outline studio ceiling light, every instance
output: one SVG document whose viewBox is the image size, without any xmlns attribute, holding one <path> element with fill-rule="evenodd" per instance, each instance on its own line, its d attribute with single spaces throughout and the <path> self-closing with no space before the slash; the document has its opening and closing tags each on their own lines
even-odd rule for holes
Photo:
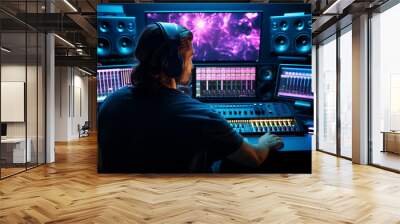
<svg viewBox="0 0 400 224">
<path fill-rule="evenodd" d="M 84 73 L 91 76 L 93 74 L 85 70 L 78 67 L 78 71 L 79 70 Z"/>
<path fill-rule="evenodd" d="M 1 51 L 3 51 L 7 53 L 10 53 L 12 51 L 6 48 L 2 47 L 1 46 Z"/>
<path fill-rule="evenodd" d="M 78 12 L 78 11 L 68 0 L 64 0 L 65 4 L 67 4 L 73 11 Z"/>
<path fill-rule="evenodd" d="M 70 42 L 60 36 L 56 34 L 54 34 L 55 36 L 56 37 L 68 45 L 73 48 L 75 48 L 75 45 L 74 45 Z"/>
<path fill-rule="evenodd" d="M 325 15 L 334 14 L 338 15 L 343 13 L 343 10 L 353 3 L 356 0 L 337 0 L 325 10 L 324 11 L 322 14 Z"/>
</svg>

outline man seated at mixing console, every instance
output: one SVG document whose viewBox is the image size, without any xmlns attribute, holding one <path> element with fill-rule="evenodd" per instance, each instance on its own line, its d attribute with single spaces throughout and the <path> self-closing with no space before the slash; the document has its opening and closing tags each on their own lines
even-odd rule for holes
<svg viewBox="0 0 400 224">
<path fill-rule="evenodd" d="M 214 111 L 206 104 L 200 102 L 184 94 L 177 90 L 177 83 L 187 84 L 191 78 L 193 49 L 192 44 L 192 33 L 188 30 L 175 24 L 167 23 L 155 23 L 147 26 L 139 38 L 135 54 L 140 63 L 132 75 L 132 81 L 136 87 L 124 87 L 108 97 L 101 107 L 98 117 L 98 139 L 99 147 L 98 172 L 206 172 L 218 171 L 217 161 L 227 159 L 245 166 L 256 167 L 264 162 L 271 150 L 278 150 L 284 146 L 279 136 L 267 134 L 260 137 L 258 144 L 251 144 L 245 141 L 242 136 L 233 129 L 226 120 Z"/>
</svg>

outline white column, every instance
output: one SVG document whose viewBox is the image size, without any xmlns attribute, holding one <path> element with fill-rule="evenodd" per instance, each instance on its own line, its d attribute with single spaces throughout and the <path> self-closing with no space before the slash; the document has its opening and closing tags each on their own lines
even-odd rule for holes
<svg viewBox="0 0 400 224">
<path fill-rule="evenodd" d="M 46 35 L 46 163 L 50 163 L 55 162 L 55 147 L 54 143 L 55 129 L 55 45 L 54 34 L 50 33 Z M 46 1 L 47 12 L 54 12 L 54 6 L 50 1 Z"/>
<path fill-rule="evenodd" d="M 46 146 L 47 144 L 46 153 L 46 163 L 50 163 L 55 161 L 55 148 L 54 144 L 55 128 L 55 69 L 54 71 L 55 65 L 55 55 L 54 50 L 55 46 L 54 39 L 54 34 L 47 34 L 46 39 L 47 50 L 46 55 L 47 66 L 46 77 L 46 83 L 47 87 L 46 96 L 47 97 L 46 101 L 47 105 L 46 112 L 47 117 L 46 118 Z"/>
<path fill-rule="evenodd" d="M 352 93 L 353 97 L 352 106 L 353 110 L 352 111 L 352 159 L 354 163 L 361 164 L 368 164 L 368 15 L 361 15 L 360 17 L 353 19 L 352 28 L 352 53 L 353 51 L 352 60 L 352 71 L 353 75 L 352 86 Z"/>
</svg>

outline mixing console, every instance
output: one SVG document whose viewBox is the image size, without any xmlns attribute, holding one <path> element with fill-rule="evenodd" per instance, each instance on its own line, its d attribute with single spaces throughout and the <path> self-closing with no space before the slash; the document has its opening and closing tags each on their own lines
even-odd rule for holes
<svg viewBox="0 0 400 224">
<path fill-rule="evenodd" d="M 218 113 L 222 115 L 226 119 L 241 119 L 256 118 L 254 119 L 261 118 L 273 118 L 288 117 L 292 117 L 293 115 L 292 111 L 286 104 L 282 103 L 236 103 L 234 104 L 230 103 L 220 103 L 216 104 L 210 104 L 213 109 Z"/>
<path fill-rule="evenodd" d="M 274 134 L 282 134 L 286 135 L 291 134 L 298 134 L 303 133 L 301 126 L 297 124 L 296 120 L 292 118 L 285 119 L 255 119 L 233 120 L 227 120 L 235 130 L 244 135 L 250 135 L 254 134 L 257 135 L 261 135 L 268 132 Z"/>
<path fill-rule="evenodd" d="M 294 117 L 293 111 L 287 104 L 281 103 L 237 103 L 235 104 L 227 103 L 210 104 L 213 109 L 227 120 L 235 130 L 244 135 L 260 135 L 269 132 L 274 134 L 287 135 L 304 135 L 304 129 L 302 123 L 297 121 Z"/>
</svg>

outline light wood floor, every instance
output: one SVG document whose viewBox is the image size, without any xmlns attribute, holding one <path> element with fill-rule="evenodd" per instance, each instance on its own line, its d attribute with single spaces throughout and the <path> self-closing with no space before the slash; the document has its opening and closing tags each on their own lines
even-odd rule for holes
<svg viewBox="0 0 400 224">
<path fill-rule="evenodd" d="M 27 169 L 31 169 L 37 166 L 35 165 L 37 164 L 29 164 L 27 168 L 26 169 L 24 165 L 20 165 L 19 167 L 13 168 L 0 168 L 1 170 L 1 178 L 4 178 L 12 175 L 17 173 L 25 171 Z"/>
<path fill-rule="evenodd" d="M 373 160 L 374 164 L 380 165 L 382 166 L 391 168 L 396 170 L 400 170 L 400 154 L 397 154 L 389 152 L 382 152 L 377 150 L 373 152 Z"/>
<path fill-rule="evenodd" d="M 15 174 L 22 171 L 26 170 L 25 167 L 23 168 L 0 168 L 1 170 L 1 176 L 2 178 L 5 177 Z"/>
<path fill-rule="evenodd" d="M 351 165 L 351 162 L 318 152 L 313 153 L 313 175 L 158 175 L 96 174 L 96 141 L 93 136 L 80 141 L 57 145 L 56 163 L 40 167 L 0 181 L 0 223 L 174 223 L 353 223 L 400 223 L 400 175 L 368 166 Z"/>
</svg>

